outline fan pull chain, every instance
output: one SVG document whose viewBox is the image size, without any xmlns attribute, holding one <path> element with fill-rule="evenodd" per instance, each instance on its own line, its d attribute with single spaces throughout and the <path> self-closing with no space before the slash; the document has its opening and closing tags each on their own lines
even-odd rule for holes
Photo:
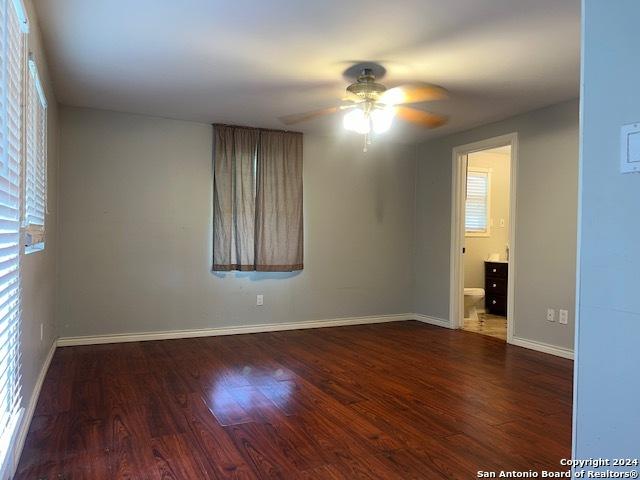
<svg viewBox="0 0 640 480">
<path fill-rule="evenodd" d="M 365 154 L 368 150 L 368 146 L 371 145 L 372 141 L 371 142 L 371 137 L 370 133 L 365 133 L 364 136 L 364 141 L 363 152 L 365 152 Z"/>
</svg>

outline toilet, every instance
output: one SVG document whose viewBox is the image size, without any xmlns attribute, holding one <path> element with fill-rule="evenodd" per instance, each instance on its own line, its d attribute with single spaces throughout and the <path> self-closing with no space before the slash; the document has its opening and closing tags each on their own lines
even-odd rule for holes
<svg viewBox="0 0 640 480">
<path fill-rule="evenodd" d="M 485 294 L 485 290 L 481 288 L 464 288 L 464 318 L 474 320 L 474 321 L 478 319 L 478 310 L 483 310 L 483 303 Z"/>
</svg>

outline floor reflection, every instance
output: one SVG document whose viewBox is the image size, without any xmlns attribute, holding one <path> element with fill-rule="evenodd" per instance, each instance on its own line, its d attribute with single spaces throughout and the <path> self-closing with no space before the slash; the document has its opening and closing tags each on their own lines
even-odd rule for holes
<svg viewBox="0 0 640 480">
<path fill-rule="evenodd" d="M 283 414 L 289 411 L 293 393 L 295 389 L 295 382 L 286 378 L 282 369 L 266 371 L 249 366 L 245 366 L 238 372 L 227 372 L 216 380 L 213 387 L 208 395 L 207 402 L 213 414 L 221 425 L 230 425 L 262 420 L 268 420 L 273 413 L 279 409 Z"/>
</svg>

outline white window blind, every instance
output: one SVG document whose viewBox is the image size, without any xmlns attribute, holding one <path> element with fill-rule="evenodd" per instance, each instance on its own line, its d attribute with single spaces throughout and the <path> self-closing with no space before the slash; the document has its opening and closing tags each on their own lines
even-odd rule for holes
<svg viewBox="0 0 640 480">
<path fill-rule="evenodd" d="M 25 209 L 24 213 L 25 243 L 27 253 L 34 248 L 44 246 L 45 234 L 46 192 L 46 181 L 47 163 L 46 150 L 47 102 L 40 81 L 36 64 L 34 60 L 30 57 L 27 84 L 25 113 L 26 117 L 25 146 L 26 150 L 25 177 Z"/>
<path fill-rule="evenodd" d="M 490 173 L 487 171 L 477 170 L 469 168 L 467 172 L 466 198 L 465 217 L 465 229 L 467 234 L 488 234 L 489 230 L 489 185 Z"/>
<path fill-rule="evenodd" d="M 13 0 L 0 0 L 0 224 L 0 472 L 7 467 L 7 459 L 11 457 L 12 438 L 19 418 L 21 405 L 20 356 L 19 341 L 20 335 L 20 224 L 21 166 L 23 122 L 22 108 L 25 55 L 24 19 Z"/>
</svg>

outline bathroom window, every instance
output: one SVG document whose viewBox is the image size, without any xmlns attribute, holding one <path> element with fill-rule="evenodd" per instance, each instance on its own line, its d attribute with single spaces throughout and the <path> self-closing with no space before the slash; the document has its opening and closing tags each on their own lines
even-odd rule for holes
<svg viewBox="0 0 640 480">
<path fill-rule="evenodd" d="M 490 203 L 489 199 L 490 185 L 490 170 L 473 167 L 469 167 L 467 171 L 466 197 L 465 212 L 465 228 L 466 236 L 490 236 L 490 220 L 489 211 Z"/>
</svg>

